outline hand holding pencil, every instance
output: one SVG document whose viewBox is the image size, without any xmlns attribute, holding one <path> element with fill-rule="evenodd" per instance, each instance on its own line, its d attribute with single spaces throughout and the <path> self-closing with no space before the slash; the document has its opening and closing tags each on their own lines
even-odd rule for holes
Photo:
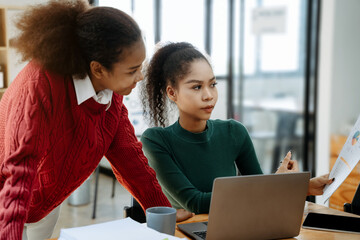
<svg viewBox="0 0 360 240">
<path fill-rule="evenodd" d="M 291 160 L 291 151 L 289 151 L 283 160 L 283 161 L 280 162 L 281 164 L 278 169 L 275 173 L 284 173 L 295 172 L 299 172 L 298 163 L 296 160 Z"/>
</svg>

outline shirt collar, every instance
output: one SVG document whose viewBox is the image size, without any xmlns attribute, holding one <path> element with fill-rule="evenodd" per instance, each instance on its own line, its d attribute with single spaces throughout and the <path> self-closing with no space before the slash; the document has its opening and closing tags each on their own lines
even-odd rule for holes
<svg viewBox="0 0 360 240">
<path fill-rule="evenodd" d="M 113 91 L 107 89 L 100 91 L 97 95 L 89 77 L 88 75 L 85 79 L 78 79 L 73 77 L 73 81 L 77 99 L 78 106 L 79 105 L 87 100 L 92 97 L 95 101 L 101 104 L 107 104 L 107 106 L 106 110 L 108 110 L 111 104 L 112 94 L 113 96 Z"/>
</svg>

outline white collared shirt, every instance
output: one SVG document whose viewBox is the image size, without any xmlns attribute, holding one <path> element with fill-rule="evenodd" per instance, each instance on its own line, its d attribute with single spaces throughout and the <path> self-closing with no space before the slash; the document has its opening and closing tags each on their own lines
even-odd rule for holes
<svg viewBox="0 0 360 240">
<path fill-rule="evenodd" d="M 77 79 L 73 77 L 73 81 L 77 99 L 78 106 L 79 105 L 87 100 L 92 97 L 95 101 L 101 104 L 107 104 L 106 111 L 110 108 L 111 104 L 112 94 L 113 96 L 113 91 L 108 89 L 103 90 L 96 94 L 95 90 L 89 77 L 88 76 L 84 79 Z"/>
</svg>

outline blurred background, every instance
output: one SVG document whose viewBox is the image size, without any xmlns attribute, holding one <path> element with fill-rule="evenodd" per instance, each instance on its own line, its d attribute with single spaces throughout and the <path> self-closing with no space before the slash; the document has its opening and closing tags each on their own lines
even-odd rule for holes
<svg viewBox="0 0 360 240">
<path fill-rule="evenodd" d="M 318 17 L 318 5 L 306 0 L 281 1 L 277 0 L 264 0 L 260 1 L 248 0 L 239 1 L 215 0 L 185 0 L 181 1 L 167 0 L 129 0 L 121 1 L 99 0 L 94 3 L 103 6 L 111 6 L 121 9 L 134 17 L 143 31 L 149 58 L 152 54 L 156 43 L 170 41 L 175 42 L 186 41 L 191 43 L 202 51 L 210 55 L 216 77 L 218 81 L 219 95 L 219 101 L 211 118 L 224 119 L 233 118 L 242 122 L 247 128 L 252 138 L 263 169 L 266 173 L 274 172 L 279 162 L 288 150 L 292 150 L 295 158 L 301 163 L 301 168 L 310 169 L 313 159 L 313 144 L 305 151 L 304 141 L 314 143 L 314 129 L 307 129 L 305 125 L 305 117 L 314 118 L 313 111 L 309 114 L 308 106 L 313 107 L 313 97 L 314 91 L 308 91 L 307 87 L 313 84 L 307 72 L 311 60 L 317 58 L 316 54 L 311 54 L 308 48 L 317 46 L 317 42 L 311 40 L 312 34 L 311 29 L 317 27 L 317 22 L 311 20 Z M 141 115 L 141 108 L 134 111 L 129 107 L 132 119 L 139 136 L 147 126 Z M 136 99 L 138 95 L 133 93 L 128 98 L 128 104 L 135 106 Z"/>
</svg>

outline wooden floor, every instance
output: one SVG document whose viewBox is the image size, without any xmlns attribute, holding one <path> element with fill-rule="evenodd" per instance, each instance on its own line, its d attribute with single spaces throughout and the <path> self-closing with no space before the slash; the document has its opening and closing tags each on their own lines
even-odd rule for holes
<svg viewBox="0 0 360 240">
<path fill-rule="evenodd" d="M 95 177 L 93 176 L 90 181 L 91 181 L 91 200 L 89 204 L 82 206 L 72 206 L 68 204 L 67 200 L 63 202 L 59 219 L 54 232 L 52 238 L 58 238 L 60 233 L 60 228 L 68 228 L 81 226 L 104 222 L 123 218 L 123 210 L 124 206 L 130 206 L 131 196 L 117 181 L 116 184 L 115 194 L 114 198 L 111 198 L 112 178 L 104 174 L 100 174 L 97 206 L 96 217 L 93 221 L 92 217 L 93 205 L 94 187 Z"/>
</svg>

